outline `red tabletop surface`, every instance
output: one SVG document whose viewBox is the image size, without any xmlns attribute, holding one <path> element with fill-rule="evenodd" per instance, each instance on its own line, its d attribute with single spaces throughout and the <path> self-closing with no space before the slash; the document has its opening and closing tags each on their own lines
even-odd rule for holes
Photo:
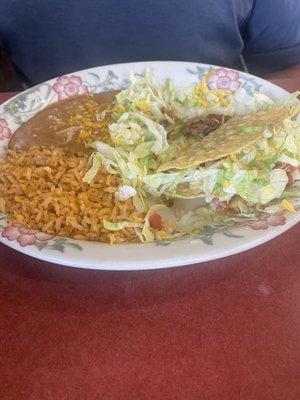
<svg viewBox="0 0 300 400">
<path fill-rule="evenodd" d="M 0 400 L 93 400 L 126 399 L 219 400 L 295 400 L 300 398 L 300 247 L 299 243 L 300 223 L 286 233 L 261 246 L 241 254 L 207 263 L 171 269 L 133 272 L 113 272 L 82 270 L 64 267 L 33 259 L 0 244 Z M 291 90 L 296 89 L 292 79 L 284 79 L 275 82 Z M 1 103 L 13 94 L 3 93 L 0 97 Z"/>
</svg>

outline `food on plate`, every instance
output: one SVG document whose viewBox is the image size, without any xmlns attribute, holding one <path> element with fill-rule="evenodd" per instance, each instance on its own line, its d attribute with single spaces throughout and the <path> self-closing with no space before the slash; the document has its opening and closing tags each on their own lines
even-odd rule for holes
<svg viewBox="0 0 300 400">
<path fill-rule="evenodd" d="M 36 114 L 35 116 L 24 123 L 16 130 L 9 143 L 9 148 L 13 150 L 27 149 L 33 146 L 56 146 L 76 152 L 91 153 L 91 149 L 86 144 L 87 139 L 92 140 L 97 137 L 98 139 L 105 140 L 105 134 L 108 123 L 108 113 L 112 102 L 118 92 L 113 91 L 104 93 L 78 96 L 54 103 Z M 97 121 L 97 115 L 101 115 L 104 110 L 107 113 L 105 118 Z"/>
<path fill-rule="evenodd" d="M 10 141 L 6 160 L 0 161 L 0 211 L 7 214 L 8 224 L 24 226 L 51 234 L 112 243 L 166 241 L 190 235 L 197 237 L 208 224 L 232 221 L 237 224 L 246 218 L 254 220 L 297 210 L 300 205 L 300 108 L 296 93 L 277 103 L 262 93 L 248 93 L 241 87 L 235 90 L 209 88 L 207 84 L 211 71 L 196 85 L 188 87 L 175 87 L 169 78 L 160 84 L 149 70 L 141 75 L 131 75 L 131 84 L 123 90 L 101 94 L 85 95 L 62 101 L 49 106 L 18 128 Z"/>
<path fill-rule="evenodd" d="M 20 225 L 52 234 L 71 237 L 78 239 L 106 241 L 113 243 L 121 243 L 127 241 L 136 241 L 135 231 L 130 226 L 144 221 L 136 213 L 131 198 L 122 201 L 118 200 L 116 193 L 122 182 L 121 177 L 109 173 L 102 167 L 92 182 L 88 184 L 82 180 L 88 168 L 88 156 L 69 153 L 65 149 L 32 147 L 28 150 L 8 151 L 8 162 L 0 162 L 0 189 L 4 196 L 0 205 L 1 211 L 8 213 L 8 223 L 15 225 Z M 121 220 L 129 222 L 127 227 L 115 233 L 104 228 L 102 223 L 106 220 L 116 223 Z"/>
<path fill-rule="evenodd" d="M 231 154 L 234 154 L 256 143 L 259 139 L 263 139 L 264 132 L 268 129 L 274 127 L 281 127 L 283 120 L 289 116 L 289 108 L 283 107 L 270 111 L 259 111 L 254 114 L 245 115 L 232 117 L 231 119 L 216 129 L 208 137 L 193 140 L 184 154 L 177 157 L 172 161 L 163 164 L 158 168 L 158 172 L 172 169 L 181 170 L 190 167 L 195 167 L 208 162 L 217 160 Z"/>
</svg>

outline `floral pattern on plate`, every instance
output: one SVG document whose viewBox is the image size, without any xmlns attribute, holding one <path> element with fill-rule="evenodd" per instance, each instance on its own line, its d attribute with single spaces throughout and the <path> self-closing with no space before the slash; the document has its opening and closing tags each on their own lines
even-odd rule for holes
<svg viewBox="0 0 300 400">
<path fill-rule="evenodd" d="M 4 118 L 0 118 L 0 140 L 10 139 L 8 138 L 10 138 L 12 134 L 11 130 L 8 126 L 8 124 L 6 120 Z"/>
<path fill-rule="evenodd" d="M 70 75 L 72 76 L 64 76 L 58 77 L 52 87 L 53 89 L 57 94 L 59 100 L 63 100 L 71 97 L 88 93 L 88 88 L 86 84 L 82 82 L 82 80 L 80 76 L 74 75 Z"/>
<path fill-rule="evenodd" d="M 238 71 L 230 70 L 223 68 L 219 68 L 214 70 L 208 75 L 207 80 L 207 85 L 210 90 L 215 89 L 227 89 L 232 91 L 236 90 L 241 86 L 241 82 L 239 79 L 239 75 Z"/>
<path fill-rule="evenodd" d="M 44 250 L 51 250 L 58 251 L 63 253 L 67 247 L 72 248 L 76 250 L 82 251 L 83 250 L 82 246 L 75 241 L 67 238 L 59 237 L 35 230 L 26 228 L 19 226 L 7 226 L 1 224 L 2 220 L 4 222 L 5 218 L 3 214 L 0 217 L 0 237 L 7 239 L 10 242 L 16 242 L 22 248 L 29 246 L 35 246 L 39 251 Z"/>
<path fill-rule="evenodd" d="M 274 215 L 264 216 L 260 219 L 251 223 L 250 226 L 253 230 L 263 230 L 267 229 L 272 226 L 276 226 L 285 225 L 286 221 L 286 217 L 281 214 L 272 214 Z"/>
<path fill-rule="evenodd" d="M 48 241 L 54 238 L 55 236 L 54 235 L 50 235 L 36 230 L 29 229 L 19 226 L 11 226 L 4 228 L 4 229 L 1 234 L 2 237 L 6 238 L 10 241 L 17 241 L 20 245 L 22 247 L 35 244 L 37 242 L 43 242 Z"/>
<path fill-rule="evenodd" d="M 200 66 L 197 65 L 195 69 L 189 68 L 186 69 L 189 74 L 196 75 L 199 81 L 203 78 L 206 73 L 208 73 L 208 87 L 211 89 L 225 89 L 234 90 L 241 87 L 245 89 L 248 94 L 250 94 L 254 92 L 258 92 L 262 89 L 263 85 L 259 83 L 255 77 L 246 74 L 242 74 L 238 71 L 224 68 L 223 67 L 219 68 L 211 67 L 207 68 Z"/>
</svg>

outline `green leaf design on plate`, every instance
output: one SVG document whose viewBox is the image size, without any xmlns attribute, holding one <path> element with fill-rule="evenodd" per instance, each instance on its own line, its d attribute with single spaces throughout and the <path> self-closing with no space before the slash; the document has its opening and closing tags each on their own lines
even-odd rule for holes
<svg viewBox="0 0 300 400">
<path fill-rule="evenodd" d="M 13 120 L 16 124 L 20 125 L 36 114 L 38 112 L 44 108 L 54 99 L 55 95 L 50 84 L 46 83 L 43 83 L 25 91 L 18 95 L 6 104 L 4 106 L 4 110 Z"/>
<path fill-rule="evenodd" d="M 209 245 L 213 245 L 212 237 L 209 235 L 207 236 L 205 236 L 201 237 L 201 239 L 205 244 Z"/>
<path fill-rule="evenodd" d="M 241 77 L 243 82 L 242 87 L 249 95 L 253 94 L 255 92 L 260 92 L 262 85 L 257 83 L 257 82 L 254 78 L 248 77 L 243 77 L 245 76 Z"/>
<path fill-rule="evenodd" d="M 39 252 L 45 249 L 50 250 L 58 251 L 62 253 L 64 253 L 66 247 L 70 247 L 82 252 L 83 248 L 77 243 L 75 243 L 70 241 L 66 238 L 60 237 L 58 237 L 51 240 L 48 242 L 37 242 L 33 245 L 38 248 Z"/>
<path fill-rule="evenodd" d="M 164 246 L 164 247 L 168 246 L 173 242 L 167 241 L 157 241 L 155 242 L 156 246 Z"/>
<path fill-rule="evenodd" d="M 228 229 L 225 229 L 221 232 L 226 236 L 232 238 L 240 238 L 244 237 L 242 235 L 238 235 L 233 233 Z"/>
<path fill-rule="evenodd" d="M 203 76 L 213 68 L 209 68 L 197 66 L 195 70 L 189 68 L 185 69 L 191 74 L 196 75 L 200 82 L 201 79 L 202 81 Z"/>
<path fill-rule="evenodd" d="M 113 71 L 109 70 L 105 78 L 103 79 L 101 78 L 99 74 L 94 73 L 90 72 L 87 74 L 91 77 L 90 78 L 84 82 L 88 87 L 88 92 L 91 93 L 96 93 L 108 91 L 112 90 L 116 88 L 116 85 L 118 88 L 118 77 Z"/>
<path fill-rule="evenodd" d="M 65 241 L 64 246 L 68 246 L 78 250 L 81 251 L 82 251 L 82 248 L 79 244 L 71 242 L 66 242 Z"/>
</svg>

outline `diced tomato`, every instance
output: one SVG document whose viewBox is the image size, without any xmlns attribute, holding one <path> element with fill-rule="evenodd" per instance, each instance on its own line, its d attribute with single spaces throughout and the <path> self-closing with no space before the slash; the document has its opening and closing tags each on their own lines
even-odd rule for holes
<svg viewBox="0 0 300 400">
<path fill-rule="evenodd" d="M 288 168 L 289 171 L 293 173 L 293 172 L 298 171 L 300 171 L 300 167 L 299 166 L 295 167 L 296 166 L 289 165 Z"/>
<path fill-rule="evenodd" d="M 215 198 L 212 200 L 215 205 L 221 209 L 226 211 L 227 212 L 234 212 L 237 210 L 233 207 L 230 206 L 228 202 L 224 201 L 221 201 L 217 198 Z"/>
<path fill-rule="evenodd" d="M 149 223 L 151 228 L 157 230 L 161 229 L 162 225 L 162 219 L 160 215 L 156 213 L 154 213 L 150 215 L 149 219 Z"/>
<path fill-rule="evenodd" d="M 293 185 L 295 181 L 295 180 L 292 174 L 290 173 L 287 174 L 288 178 L 288 181 L 287 185 L 288 187 Z"/>
<path fill-rule="evenodd" d="M 224 201 L 220 201 L 218 198 L 214 198 L 213 201 L 217 206 L 223 209 L 227 209 L 229 208 L 229 204 L 228 203 Z"/>
<path fill-rule="evenodd" d="M 295 180 L 293 176 L 293 173 L 297 171 L 300 171 L 300 167 L 298 165 L 297 167 L 284 163 L 278 163 L 278 161 L 275 165 L 276 168 L 278 168 L 282 169 L 286 172 L 288 177 L 288 181 L 287 185 L 288 187 L 294 184 Z"/>
<path fill-rule="evenodd" d="M 284 163 L 277 162 L 275 165 L 275 168 L 279 168 L 285 170 L 286 172 L 290 172 L 292 173 L 296 171 L 300 171 L 300 167 L 298 165 L 297 167 Z"/>
</svg>

